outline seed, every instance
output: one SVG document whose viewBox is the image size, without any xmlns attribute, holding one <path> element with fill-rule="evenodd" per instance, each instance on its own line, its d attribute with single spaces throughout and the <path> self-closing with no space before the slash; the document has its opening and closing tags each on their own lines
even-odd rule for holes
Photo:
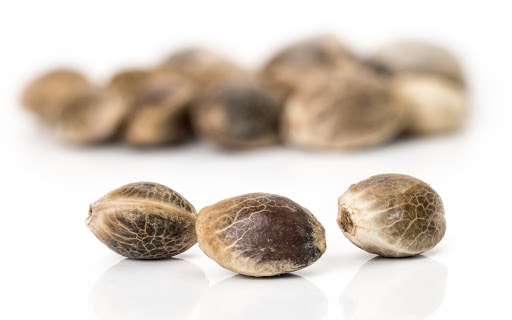
<svg viewBox="0 0 512 320">
<path fill-rule="evenodd" d="M 32 80 L 25 88 L 22 94 L 21 101 L 24 107 L 32 112 L 42 120 L 47 123 L 53 122 L 60 112 L 65 104 L 72 100 L 78 95 L 85 91 L 89 91 L 92 86 L 86 77 L 76 70 L 62 68 L 49 71 Z"/>
<path fill-rule="evenodd" d="M 289 199 L 278 195 L 262 193 L 251 193 L 224 200 L 202 209 L 199 213 L 196 225 L 199 246 L 206 254 L 224 268 L 245 275 L 258 277 L 265 276 L 271 276 L 298 270 L 308 266 L 320 258 L 326 249 L 324 229 L 318 220 L 306 209 Z"/>
<path fill-rule="evenodd" d="M 63 105 L 60 111 L 56 116 L 51 128 L 59 139 L 66 142 L 76 144 L 92 144 L 106 141 L 114 137 L 127 113 L 126 107 L 118 97 L 98 89 L 90 89 L 89 91 L 76 94 L 74 98 Z"/>
<path fill-rule="evenodd" d="M 465 83 L 462 69 L 458 61 L 454 55 L 447 50 L 436 45 L 426 42 L 407 40 L 387 44 L 378 50 L 368 59 L 375 65 L 377 65 L 394 73 L 406 73 L 439 75 L 461 84 Z"/>
<path fill-rule="evenodd" d="M 469 101 L 465 89 L 460 85 L 448 79 L 430 75 L 418 75 L 409 74 L 396 76 L 392 82 L 395 96 L 409 109 L 409 124 L 406 129 L 407 132 L 415 134 L 433 134 L 453 131 L 462 127 L 467 117 Z"/>
<path fill-rule="evenodd" d="M 116 95 L 120 96 L 124 103 L 132 109 L 136 99 L 136 95 L 140 88 L 143 82 L 148 78 L 151 73 L 151 70 L 141 69 L 127 69 L 118 72 L 111 77 L 106 86 L 107 90 L 112 93 Z"/>
<path fill-rule="evenodd" d="M 231 61 L 227 58 L 215 52 L 200 48 L 191 48 L 178 51 L 173 54 L 161 64 L 160 69 L 176 74 L 180 74 L 190 79 L 195 85 L 197 90 L 201 91 L 213 86 L 222 81 L 233 77 L 244 76 L 248 73 L 246 70 Z"/>
<path fill-rule="evenodd" d="M 137 146 L 151 146 L 180 143 L 190 137 L 192 132 L 189 117 L 189 108 L 195 92 L 191 81 L 186 77 L 160 69 L 128 69 L 120 72 L 113 76 L 107 86 L 107 90 L 120 97 L 129 111 L 124 123 L 121 135 L 125 142 Z"/>
<path fill-rule="evenodd" d="M 192 112 L 192 124 L 198 135 L 220 147 L 233 149 L 259 147 L 278 143 L 280 107 L 270 94 L 259 84 L 250 80 L 240 79 L 236 81 L 227 81 L 207 91 L 199 99 Z"/>
<path fill-rule="evenodd" d="M 351 242 L 365 251 L 387 257 L 403 257 L 416 255 L 431 249 L 440 242 L 445 233 L 446 227 L 443 204 L 440 197 L 429 185 L 418 179 L 410 176 L 399 174 L 381 174 L 369 178 L 351 186 L 338 200 L 338 215 L 337 222 L 343 233 Z"/>
<path fill-rule="evenodd" d="M 323 149 L 351 149 L 367 147 L 385 143 L 399 134 L 406 124 L 407 116 L 405 106 L 394 99 L 387 81 L 374 73 L 361 67 L 350 67 L 325 76 L 319 79 L 316 84 L 300 91 L 291 96 L 284 107 L 281 123 L 281 134 L 283 141 L 289 144 L 308 148 Z"/>
<path fill-rule="evenodd" d="M 407 132 L 417 134 L 434 134 L 452 131 L 461 127 L 466 119 L 469 104 L 465 86 L 465 81 L 462 69 L 455 56 L 443 48 L 430 43 L 415 41 L 403 41 L 390 44 L 379 49 L 374 55 L 369 58 L 370 64 L 376 65 L 393 73 L 396 78 L 392 80 L 393 92 L 397 97 L 408 109 L 410 122 L 406 129 Z"/>
<path fill-rule="evenodd" d="M 97 238 L 112 250 L 121 255 L 136 259 L 159 259 L 171 257 L 187 250 L 196 243 L 195 224 L 197 214 L 193 206 L 182 195 L 167 187 L 153 182 L 138 182 L 125 185 L 110 192 L 97 201 L 90 205 L 89 215 L 86 221 L 87 225 Z"/>
<path fill-rule="evenodd" d="M 264 79 L 272 83 L 279 93 L 277 95 L 282 97 L 281 102 L 293 92 L 303 86 L 307 86 L 315 76 L 349 64 L 353 61 L 352 55 L 349 51 L 338 38 L 332 35 L 318 35 L 292 44 L 287 47 L 282 49 L 269 59 L 263 67 L 261 72 Z"/>
<path fill-rule="evenodd" d="M 126 122 L 123 134 L 124 140 L 132 145 L 143 146 L 150 146 L 166 144 L 178 143 L 183 141 L 191 135 L 191 129 L 189 117 L 189 108 L 194 95 L 194 90 L 190 81 L 186 78 L 180 75 L 163 72 L 154 71 L 144 77 L 134 89 L 134 98 L 132 111 Z"/>
</svg>

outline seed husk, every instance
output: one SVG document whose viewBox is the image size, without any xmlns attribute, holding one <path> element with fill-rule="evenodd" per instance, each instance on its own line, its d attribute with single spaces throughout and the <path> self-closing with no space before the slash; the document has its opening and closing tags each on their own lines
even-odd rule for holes
<svg viewBox="0 0 512 320">
<path fill-rule="evenodd" d="M 204 48 L 187 48 L 178 51 L 169 56 L 158 68 L 163 71 L 181 75 L 188 78 L 194 85 L 197 92 L 208 90 L 210 87 L 215 86 L 220 82 L 235 77 L 247 76 L 248 71 L 221 54 Z"/>
<path fill-rule="evenodd" d="M 52 123 L 58 116 L 61 112 L 63 107 L 68 103 L 84 92 L 89 92 L 93 86 L 88 79 L 80 72 L 76 70 L 67 68 L 57 68 L 45 72 L 37 77 L 27 84 L 22 93 L 21 98 L 22 105 L 41 119 L 45 123 Z"/>
<path fill-rule="evenodd" d="M 189 109 L 194 96 L 194 90 L 190 81 L 186 78 L 177 74 L 155 71 L 153 71 L 142 80 L 135 89 L 132 111 L 126 121 L 123 133 L 123 138 L 127 143 L 138 146 L 153 146 L 167 144 L 175 144 L 185 141 L 192 133 L 189 116 Z"/>
<path fill-rule="evenodd" d="M 410 122 L 405 132 L 416 134 L 436 134 L 452 131 L 461 128 L 468 114 L 469 104 L 465 78 L 459 61 L 451 52 L 435 44 L 421 41 L 403 40 L 386 45 L 377 50 L 373 55 L 368 58 L 368 62 L 372 65 L 389 72 L 394 75 L 392 81 L 393 91 L 397 98 L 405 104 L 409 112 Z"/>
<path fill-rule="evenodd" d="M 137 95 L 140 90 L 140 88 L 143 84 L 150 76 L 152 74 L 152 70 L 148 69 L 136 68 L 131 68 L 119 71 L 114 74 L 107 83 L 106 89 L 113 94 L 118 95 L 129 108 L 132 109 L 137 99 Z"/>
<path fill-rule="evenodd" d="M 464 87 L 448 79 L 432 75 L 418 74 L 405 74 L 403 75 L 397 75 L 392 82 L 393 91 L 397 99 L 403 103 L 408 110 L 409 118 L 409 123 L 406 128 L 406 132 L 414 134 L 436 134 L 454 131 L 461 128 L 464 124 L 469 111 L 469 101 L 467 93 Z"/>
<path fill-rule="evenodd" d="M 393 42 L 383 46 L 367 59 L 373 63 L 393 73 L 408 73 L 419 74 L 436 75 L 444 77 L 462 85 L 465 82 L 462 68 L 457 58 L 450 51 L 435 44 L 424 41 L 406 40 Z"/>
<path fill-rule="evenodd" d="M 271 57 L 267 61 L 262 68 L 261 75 L 268 83 L 272 84 L 277 96 L 283 101 L 291 94 L 302 87 L 310 85 L 316 77 L 337 68 L 343 67 L 354 62 L 354 58 L 352 53 L 347 48 L 336 36 L 328 34 L 318 35 L 293 43 L 279 51 Z"/>
<path fill-rule="evenodd" d="M 63 105 L 60 111 L 56 116 L 51 127 L 58 139 L 73 144 L 94 144 L 104 142 L 114 137 L 117 133 L 128 112 L 126 105 L 122 103 L 118 96 L 113 95 L 106 91 L 100 89 L 92 88 L 89 91 L 76 94 L 74 98 Z"/>
<path fill-rule="evenodd" d="M 350 67 L 324 76 L 318 79 L 315 85 L 302 90 L 291 96 L 284 107 L 281 119 L 281 135 L 284 142 L 288 144 L 306 148 L 321 149 L 355 149 L 378 145 L 389 141 L 398 135 L 407 124 L 407 111 L 404 105 L 393 97 L 388 81 L 374 73 L 361 67 Z"/>
<path fill-rule="evenodd" d="M 181 195 L 168 187 L 152 182 L 138 182 L 125 185 L 108 193 L 97 201 L 91 204 L 89 210 L 89 215 L 86 221 L 87 225 L 97 238 L 113 251 L 128 258 L 141 259 L 160 259 L 172 257 L 187 250 L 196 243 L 195 223 L 197 214 L 193 206 Z"/>
<path fill-rule="evenodd" d="M 192 110 L 192 122 L 197 135 L 222 148 L 235 149 L 260 147 L 274 144 L 279 141 L 279 120 L 281 107 L 262 85 L 250 79 L 237 79 L 224 82 L 212 88 L 199 98 Z"/>
<path fill-rule="evenodd" d="M 318 260 L 325 251 L 325 231 L 319 221 L 306 209 L 288 198 L 273 194 L 259 193 L 251 193 L 223 200 L 213 205 L 203 208 L 199 213 L 196 225 L 199 246 L 203 252 L 223 267 L 234 272 L 254 277 L 271 276 L 298 270 L 308 266 Z"/>
<path fill-rule="evenodd" d="M 446 224 L 443 205 L 440 196 L 426 183 L 414 177 L 401 174 L 383 174 L 376 175 L 352 185 L 338 200 L 338 215 L 337 222 L 344 235 L 354 244 L 365 251 L 387 257 L 404 257 L 416 255 L 431 249 L 440 242 L 446 232 Z"/>
</svg>

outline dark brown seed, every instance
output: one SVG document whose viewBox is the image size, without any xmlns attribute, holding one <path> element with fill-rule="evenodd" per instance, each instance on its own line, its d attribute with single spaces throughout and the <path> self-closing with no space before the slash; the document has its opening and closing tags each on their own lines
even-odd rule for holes
<svg viewBox="0 0 512 320">
<path fill-rule="evenodd" d="M 324 229 L 318 220 L 306 209 L 289 199 L 278 195 L 259 193 L 253 193 L 227 199 L 202 209 L 199 213 L 196 225 L 199 246 L 207 255 L 223 267 L 232 271 L 251 276 L 271 276 L 298 270 L 308 266 L 318 260 L 326 249 Z"/>
<path fill-rule="evenodd" d="M 446 227 L 443 204 L 438 194 L 426 183 L 416 178 L 407 175 L 397 174 L 381 174 L 369 178 L 351 186 L 338 200 L 338 215 L 337 222 L 346 237 L 357 246 L 366 251 L 387 257 L 402 257 L 416 255 L 431 249 L 440 242 L 445 233 Z"/>
<path fill-rule="evenodd" d="M 281 108 L 269 93 L 260 85 L 253 81 L 240 79 L 239 81 L 229 81 L 212 88 L 204 94 L 193 108 L 192 119 L 193 126 L 198 135 L 220 147 L 232 149 L 258 147 L 278 143 L 279 127 L 279 120 Z"/>
<path fill-rule="evenodd" d="M 138 182 L 128 184 L 110 192 L 97 201 L 90 205 L 89 215 L 86 221 L 89 228 L 95 236 L 112 250 L 121 255 L 136 259 L 159 259 L 171 257 L 185 251 L 195 244 L 197 240 L 195 232 L 196 210 L 182 195 L 167 187 L 153 182 Z"/>
</svg>

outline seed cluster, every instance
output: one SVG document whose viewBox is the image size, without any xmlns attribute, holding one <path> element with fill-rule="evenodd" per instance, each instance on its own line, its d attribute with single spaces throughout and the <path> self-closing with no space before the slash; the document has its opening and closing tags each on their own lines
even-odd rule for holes
<svg viewBox="0 0 512 320">
<path fill-rule="evenodd" d="M 151 182 L 139 182 L 128 184 L 110 192 L 90 206 L 87 225 L 97 238 L 118 254 L 134 259 L 159 259 L 171 257 L 187 250 L 197 242 L 204 253 L 226 269 L 245 275 L 257 277 L 272 276 L 295 271 L 306 267 L 317 261 L 326 251 L 325 229 L 310 211 L 291 200 L 279 195 L 264 193 L 250 193 L 223 200 L 202 209 L 197 214 L 193 206 L 182 196 L 170 188 Z M 371 177 L 350 187 L 339 199 L 338 224 L 346 237 L 363 250 L 386 257 L 404 257 L 420 254 L 432 248 L 439 243 L 444 235 L 446 227 L 442 202 L 439 196 L 429 185 L 413 177 L 400 174 L 384 174 Z"/>
<path fill-rule="evenodd" d="M 468 110 L 468 98 L 462 69 L 453 55 L 444 49 L 432 44 L 414 41 L 394 42 L 367 55 L 357 55 L 334 35 L 321 35 L 290 44 L 277 52 L 255 70 L 250 70 L 214 52 L 203 49 L 187 49 L 176 52 L 155 66 L 120 71 L 103 84 L 94 84 L 78 71 L 70 69 L 55 69 L 37 77 L 27 85 L 22 95 L 22 104 L 42 121 L 60 140 L 75 144 L 93 144 L 116 140 L 139 147 L 170 145 L 191 141 L 195 135 L 221 148 L 240 149 L 268 146 L 280 143 L 308 149 L 348 149 L 365 148 L 386 143 L 403 133 L 434 134 L 456 130 L 462 126 Z"/>
</svg>

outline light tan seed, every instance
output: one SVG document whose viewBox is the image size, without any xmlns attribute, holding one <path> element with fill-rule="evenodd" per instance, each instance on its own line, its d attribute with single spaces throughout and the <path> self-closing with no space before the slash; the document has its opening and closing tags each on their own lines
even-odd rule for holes
<svg viewBox="0 0 512 320">
<path fill-rule="evenodd" d="M 104 142 L 114 137 L 118 132 L 120 127 L 128 112 L 127 106 L 115 95 L 103 90 L 92 88 L 89 91 L 76 94 L 74 98 L 63 105 L 50 127 L 53 131 L 57 138 L 65 142 L 75 144 L 92 144 Z"/>
<path fill-rule="evenodd" d="M 423 41 L 406 40 L 402 40 L 385 45 L 377 50 L 374 54 L 369 57 L 369 60 L 375 64 L 394 73 L 408 73 L 419 74 L 436 75 L 444 77 L 460 84 L 465 84 L 464 76 L 462 68 L 457 58 L 450 51 L 435 44 Z"/>
<path fill-rule="evenodd" d="M 416 74 L 405 74 L 403 75 L 397 75 L 392 81 L 392 85 L 395 96 L 399 101 L 406 106 L 409 116 L 409 123 L 406 129 L 407 132 L 415 134 L 435 134 L 449 132 L 459 129 L 463 126 L 469 111 L 469 100 L 465 89 L 459 84 L 448 79 L 432 75 Z"/>
<path fill-rule="evenodd" d="M 34 79 L 24 88 L 21 98 L 22 105 L 27 109 L 35 114 L 45 123 L 52 123 L 60 113 L 64 105 L 75 99 L 76 96 L 89 91 L 92 86 L 88 79 L 80 72 L 72 69 L 64 68 L 59 68 L 48 71 Z"/>
<path fill-rule="evenodd" d="M 291 96 L 285 105 L 281 119 L 281 135 L 284 142 L 296 146 L 317 149 L 354 149 L 368 147 L 386 143 L 398 135 L 407 124 L 407 111 L 404 105 L 394 98 L 387 81 L 370 71 L 360 67 L 350 67 L 319 78 L 314 86 L 302 90 Z"/>
<path fill-rule="evenodd" d="M 167 58 L 158 68 L 164 71 L 182 75 L 189 79 L 194 85 L 197 93 L 208 89 L 227 79 L 247 76 L 248 71 L 244 68 L 233 62 L 229 59 L 218 53 L 204 48 L 190 48 L 177 51 Z"/>
<path fill-rule="evenodd" d="M 351 242 L 365 251 L 387 257 L 403 257 L 416 255 L 431 249 L 439 243 L 445 234 L 446 224 L 443 205 L 440 196 L 426 183 L 416 178 L 401 174 L 381 174 L 369 178 L 351 186 L 338 200 L 338 215 L 337 222 L 343 233 Z"/>
</svg>

